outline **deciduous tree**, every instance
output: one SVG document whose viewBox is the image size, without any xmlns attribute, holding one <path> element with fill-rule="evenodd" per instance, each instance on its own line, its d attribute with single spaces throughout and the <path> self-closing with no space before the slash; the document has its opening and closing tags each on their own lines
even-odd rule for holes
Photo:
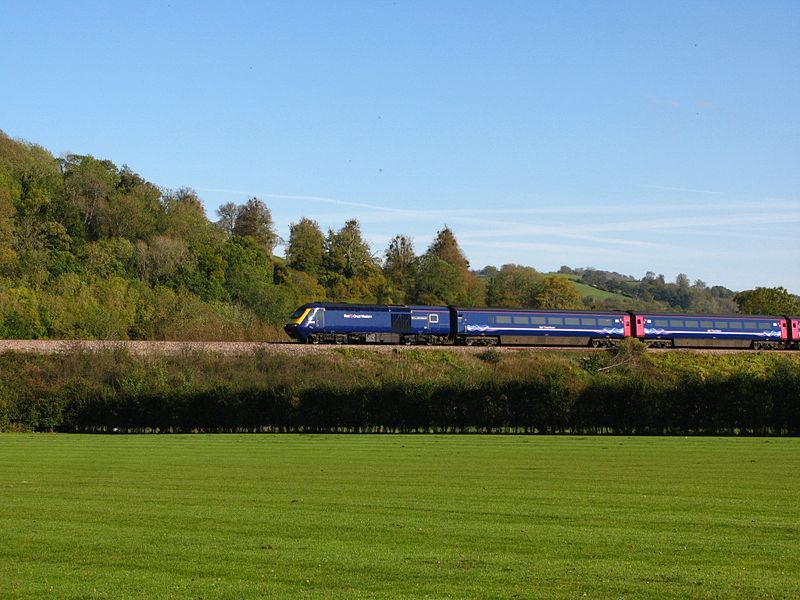
<svg viewBox="0 0 800 600">
<path fill-rule="evenodd" d="M 738 293 L 734 299 L 739 308 L 739 312 L 746 314 L 780 315 L 800 315 L 800 300 L 782 287 L 769 288 L 765 287 L 756 288 Z"/>
<path fill-rule="evenodd" d="M 407 302 L 413 297 L 416 277 L 419 269 L 419 261 L 415 254 L 411 238 L 403 235 L 397 235 L 390 242 L 385 253 L 383 272 L 391 289 L 388 294 L 397 302 Z"/>
<path fill-rule="evenodd" d="M 550 276 L 543 279 L 536 287 L 534 294 L 533 303 L 536 308 L 547 309 L 581 309 L 583 306 L 579 292 L 573 283 L 564 277 Z"/>
<path fill-rule="evenodd" d="M 233 229 L 233 234 L 242 237 L 250 237 L 263 247 L 270 256 L 278 242 L 278 237 L 274 229 L 271 213 L 264 202 L 255 197 L 249 199 L 243 206 L 239 207 Z"/>
<path fill-rule="evenodd" d="M 323 266 L 323 260 L 325 252 L 325 238 L 317 222 L 308 218 L 302 218 L 299 222 L 290 224 L 290 234 L 288 243 L 286 247 L 286 255 L 287 267 L 316 276 L 321 274 Z"/>
<path fill-rule="evenodd" d="M 359 222 L 355 219 L 349 219 L 342 228 L 337 231 L 329 230 L 325 245 L 326 254 L 325 261 L 328 269 L 347 278 L 351 278 L 364 273 L 368 266 L 375 266 L 375 262 L 368 244 L 362 237 Z"/>
<path fill-rule="evenodd" d="M 487 305 L 495 307 L 506 307 L 510 308 L 532 306 L 535 292 L 543 277 L 533 268 L 512 264 L 502 265 L 500 270 L 488 280 L 487 291 Z"/>
</svg>

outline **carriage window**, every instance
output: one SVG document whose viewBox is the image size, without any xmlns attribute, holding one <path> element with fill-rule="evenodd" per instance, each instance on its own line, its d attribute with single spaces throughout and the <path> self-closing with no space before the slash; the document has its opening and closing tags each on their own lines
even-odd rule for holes
<svg viewBox="0 0 800 600">
<path fill-rule="evenodd" d="M 514 316 L 513 319 L 513 323 L 516 324 L 527 324 L 529 323 L 528 318 L 527 316 Z"/>
<path fill-rule="evenodd" d="M 730 324 L 730 328 L 733 329 L 743 329 L 743 326 L 741 321 L 731 321 Z"/>
<path fill-rule="evenodd" d="M 717 329 L 722 329 L 729 328 L 729 323 L 726 321 L 714 321 L 714 327 Z"/>
<path fill-rule="evenodd" d="M 581 318 L 580 321 L 582 326 L 596 326 L 597 324 L 597 319 L 593 318 Z"/>
<path fill-rule="evenodd" d="M 771 322 L 759 322 L 758 324 L 759 328 L 769 330 L 773 328 L 773 326 Z"/>
<path fill-rule="evenodd" d="M 658 327 L 667 327 L 668 325 L 668 320 L 664 319 L 658 319 L 654 320 L 654 325 Z"/>
<path fill-rule="evenodd" d="M 701 321 L 700 324 L 702 328 L 704 328 L 709 329 L 713 327 L 713 322 L 711 321 Z"/>
<path fill-rule="evenodd" d="M 429 317 L 429 322 L 432 323 L 438 323 L 439 321 L 439 315 L 437 314 L 430 314 Z"/>
<path fill-rule="evenodd" d="M 685 322 L 685 326 L 687 329 L 690 328 L 698 328 L 699 326 L 699 322 L 695 320 L 686 320 Z"/>
<path fill-rule="evenodd" d="M 559 317 L 549 317 L 548 316 L 547 321 L 549 325 L 563 325 L 563 318 Z"/>
<path fill-rule="evenodd" d="M 753 330 L 757 329 L 757 323 L 752 321 L 748 321 L 744 322 L 744 328 L 749 330 Z"/>
<path fill-rule="evenodd" d="M 612 319 L 608 318 L 598 318 L 597 321 L 598 321 L 598 325 L 607 327 L 608 326 L 612 326 Z"/>
<path fill-rule="evenodd" d="M 545 317 L 542 317 L 534 316 L 532 317 L 531 318 L 531 323 L 539 325 L 542 325 L 546 323 L 546 321 Z"/>
<path fill-rule="evenodd" d="M 565 319 L 565 324 L 570 325 L 578 325 L 579 323 L 579 318 L 569 317 Z"/>
<path fill-rule="evenodd" d="M 670 327 L 677 327 L 681 328 L 685 325 L 684 324 L 683 320 L 674 320 L 674 319 L 669 321 L 670 325 Z"/>
<path fill-rule="evenodd" d="M 513 321 L 512 320 L 510 316 L 496 316 L 494 321 L 498 324 L 509 324 Z"/>
</svg>

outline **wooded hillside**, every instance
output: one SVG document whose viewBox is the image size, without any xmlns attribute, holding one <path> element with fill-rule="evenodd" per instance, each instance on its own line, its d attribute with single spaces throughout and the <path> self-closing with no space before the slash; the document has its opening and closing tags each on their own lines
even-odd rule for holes
<svg viewBox="0 0 800 600">
<path fill-rule="evenodd" d="M 289 240 L 279 240 L 268 206 L 255 197 L 219 207 L 216 221 L 209 220 L 200 199 L 192 189 L 163 190 L 127 167 L 87 155 L 68 155 L 57 158 L 40 146 L 13 139 L 0 131 L 0 338 L 246 340 L 285 339 L 279 327 L 297 305 L 314 300 L 550 308 L 634 309 L 647 308 L 729 313 L 737 309 L 734 291 L 679 276 L 674 284 L 649 272 L 642 280 L 603 271 L 562 267 L 562 273 L 545 275 L 528 266 L 510 265 L 472 270 L 452 231 L 444 225 L 429 248 L 419 255 L 409 237 L 398 234 L 380 255 L 364 241 L 357 219 L 324 233 L 315 221 L 301 216 L 290 227 Z M 760 296 L 751 294 L 746 300 L 757 307 Z M 282 244 L 285 258 L 273 253 Z"/>
</svg>

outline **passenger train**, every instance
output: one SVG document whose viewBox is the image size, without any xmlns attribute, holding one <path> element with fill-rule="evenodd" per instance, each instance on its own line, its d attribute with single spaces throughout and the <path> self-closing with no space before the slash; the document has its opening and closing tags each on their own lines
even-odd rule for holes
<svg viewBox="0 0 800 600">
<path fill-rule="evenodd" d="M 800 349 L 800 317 L 776 316 L 681 314 L 641 312 L 613 312 L 479 308 L 446 306 L 374 305 L 314 302 L 298 307 L 284 328 L 289 337 L 305 343 L 371 344 L 481 345 L 486 346 L 511 345 L 614 347 L 625 338 L 637 338 L 651 347 L 786 349 Z"/>
</svg>

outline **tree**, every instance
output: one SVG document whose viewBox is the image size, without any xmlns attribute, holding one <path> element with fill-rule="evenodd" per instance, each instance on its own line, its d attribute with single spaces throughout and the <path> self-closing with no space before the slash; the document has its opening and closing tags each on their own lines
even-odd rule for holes
<svg viewBox="0 0 800 600">
<path fill-rule="evenodd" d="M 448 282 L 445 286 L 448 303 L 455 304 L 482 306 L 485 302 L 485 292 L 482 283 L 475 274 L 469 271 L 469 262 L 460 247 L 452 231 L 446 226 L 436 234 L 436 237 L 422 258 L 437 259 L 451 266 L 456 274 L 456 290 L 451 290 Z M 438 266 L 434 268 L 435 262 L 430 262 L 426 265 L 421 265 L 420 276 L 426 268 L 425 277 L 430 275 L 431 269 L 438 270 Z M 418 281 L 417 290 L 423 290 L 430 286 L 430 281 Z M 423 301 L 418 293 L 417 301 Z"/>
<path fill-rule="evenodd" d="M 574 284 L 566 278 L 555 276 L 550 276 L 543 279 L 536 287 L 533 298 L 535 307 L 543 309 L 580 309 L 583 307 L 580 295 Z"/>
<path fill-rule="evenodd" d="M 462 273 L 467 273 L 469 270 L 469 263 L 459 245 L 452 231 L 446 226 L 437 233 L 436 237 L 425 254 L 436 257 L 448 263 Z"/>
<path fill-rule="evenodd" d="M 165 236 L 156 236 L 147 244 L 141 241 L 137 243 L 135 255 L 140 277 L 154 285 L 169 283 L 178 273 L 181 269 L 185 268 L 189 255 L 186 245 L 182 239 Z"/>
<path fill-rule="evenodd" d="M 286 255 L 287 267 L 316 276 L 321 274 L 323 266 L 323 259 L 325 252 L 325 238 L 317 222 L 311 219 L 303 217 L 298 223 L 290 224 L 290 234 L 288 244 L 286 248 Z"/>
<path fill-rule="evenodd" d="M 274 229 L 271 213 L 263 201 L 253 197 L 238 209 L 232 233 L 241 237 L 250 237 L 265 249 L 268 255 L 271 255 L 278 241 L 278 237 Z"/>
<path fill-rule="evenodd" d="M 357 302 L 372 302 L 385 301 L 386 297 L 385 290 L 386 282 L 377 260 L 372 254 L 368 243 L 362 238 L 358 221 L 350 218 L 339 231 L 329 230 L 325 243 L 324 270 L 322 277 L 330 298 L 339 300 Z"/>
<path fill-rule="evenodd" d="M 13 219 L 15 212 L 12 202 L 10 188 L 12 187 L 10 178 L 4 178 L 2 173 L 0 173 L 0 275 L 10 273 L 17 262 L 17 254 L 13 247 L 13 243 L 14 223 Z"/>
<path fill-rule="evenodd" d="M 215 223 L 227 234 L 232 236 L 239 211 L 239 206 L 232 202 L 230 202 L 222 205 L 217 208 L 217 215 L 221 218 Z"/>
<path fill-rule="evenodd" d="M 91 156 L 69 155 L 62 162 L 62 170 L 64 174 L 64 190 L 67 198 L 77 209 L 82 219 L 88 240 L 96 240 L 106 234 L 109 220 L 108 209 L 113 196 L 118 194 L 117 185 L 119 181 L 119 173 L 117 167 L 110 160 L 98 160 Z"/>
<path fill-rule="evenodd" d="M 326 254 L 325 259 L 326 265 L 330 271 L 337 273 L 347 278 L 352 278 L 365 273 L 368 266 L 375 266 L 375 260 L 372 255 L 370 247 L 362 237 L 357 219 L 349 219 L 341 229 L 337 231 L 329 230 L 325 245 Z"/>
<path fill-rule="evenodd" d="M 95 222 L 97 238 L 114 237 L 124 237 L 132 241 L 139 239 L 147 239 L 158 233 L 163 217 L 162 192 L 158 187 L 146 181 L 128 167 L 124 166 L 116 171 L 114 189 L 108 191 L 105 201 L 98 204 Z M 110 175 L 113 164 L 107 165 Z"/>
<path fill-rule="evenodd" d="M 533 268 L 512 264 L 502 265 L 500 270 L 490 279 L 487 288 L 487 301 L 488 306 L 513 308 L 531 306 L 537 287 L 542 280 L 542 276 Z"/>
<path fill-rule="evenodd" d="M 690 284 L 690 281 L 687 275 L 683 273 L 679 273 L 676 277 L 675 283 L 678 287 L 683 288 L 688 288 Z"/>
<path fill-rule="evenodd" d="M 457 268 L 438 257 L 427 254 L 421 258 L 416 284 L 416 301 L 423 304 L 437 305 L 442 304 L 458 304 L 464 293 L 462 286 L 463 281 Z"/>
<path fill-rule="evenodd" d="M 386 278 L 399 294 L 396 301 L 408 301 L 413 295 L 416 277 L 419 267 L 419 263 L 414 251 L 412 240 L 408 237 L 403 235 L 397 235 L 390 242 L 385 253 L 385 259 L 383 271 Z"/>
<path fill-rule="evenodd" d="M 181 188 L 175 191 L 165 192 L 161 201 L 164 213 L 163 222 L 163 231 L 165 235 L 183 239 L 192 250 L 197 250 L 202 246 L 208 246 L 219 252 L 225 240 L 225 235 L 207 219 L 203 205 L 195 191 L 189 188 Z"/>
<path fill-rule="evenodd" d="M 800 315 L 800 298 L 789 293 L 784 287 L 767 288 L 763 287 L 758 287 L 753 290 L 744 291 L 735 295 L 734 300 L 739 308 L 739 312 L 745 314 L 784 315 Z"/>
</svg>

